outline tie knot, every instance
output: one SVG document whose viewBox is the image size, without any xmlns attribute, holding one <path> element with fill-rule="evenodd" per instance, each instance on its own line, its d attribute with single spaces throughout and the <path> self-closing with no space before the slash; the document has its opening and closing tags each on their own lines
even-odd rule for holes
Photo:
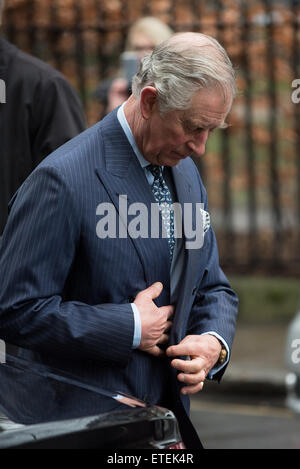
<svg viewBox="0 0 300 469">
<path fill-rule="evenodd" d="M 163 173 L 163 168 L 162 166 L 154 165 L 150 164 L 148 167 L 151 172 L 153 175 L 155 179 L 162 177 Z"/>
</svg>

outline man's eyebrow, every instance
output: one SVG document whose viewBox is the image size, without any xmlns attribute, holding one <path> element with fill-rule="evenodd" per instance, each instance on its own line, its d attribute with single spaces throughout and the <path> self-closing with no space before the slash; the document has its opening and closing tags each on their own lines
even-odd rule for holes
<svg viewBox="0 0 300 469">
<path fill-rule="evenodd" d="M 219 126 L 217 127 L 220 129 L 226 129 L 231 125 L 226 122 L 224 122 Z"/>
<path fill-rule="evenodd" d="M 208 127 L 206 128 L 213 127 L 215 129 L 227 129 L 230 125 L 226 122 L 224 121 L 220 124 L 211 123 L 207 122 L 204 122 L 203 127 Z"/>
<path fill-rule="evenodd" d="M 219 125 L 214 125 L 214 123 L 206 121 L 201 121 L 201 123 L 191 120 L 188 119 L 186 122 L 187 122 L 188 126 L 195 127 L 204 128 L 209 128 L 211 127 L 215 129 L 225 129 L 229 127 L 229 124 L 225 122 L 224 122 Z"/>
</svg>

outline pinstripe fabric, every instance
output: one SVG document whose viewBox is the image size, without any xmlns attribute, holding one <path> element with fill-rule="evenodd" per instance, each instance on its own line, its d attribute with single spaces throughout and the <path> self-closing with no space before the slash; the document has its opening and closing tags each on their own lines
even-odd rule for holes
<svg viewBox="0 0 300 469">
<path fill-rule="evenodd" d="M 124 238 L 120 239 L 99 239 L 95 233 L 99 217 L 95 214 L 98 204 L 111 201 L 118 209 L 119 195 L 127 195 L 128 203 L 143 202 L 148 209 L 155 200 L 141 168 L 118 122 L 115 111 L 102 121 L 66 144 L 46 158 L 28 178 L 15 196 L 0 247 L 0 338 L 30 350 L 34 353 L 34 360 L 71 372 L 81 379 L 108 389 L 124 392 L 142 398 L 146 397 L 153 403 L 161 402 L 167 391 L 177 393 L 168 386 L 169 362 L 131 348 L 134 328 L 132 309 L 129 303 L 136 294 L 156 281 L 161 281 L 165 288 L 156 302 L 158 306 L 170 304 L 170 263 L 167 239 Z M 211 227 L 206 234 L 203 248 L 186 252 L 186 268 L 182 289 L 177 302 L 173 329 L 171 333 L 171 343 L 177 343 L 188 333 L 201 333 L 213 329 L 222 336 L 230 346 L 233 339 L 237 300 L 219 266 L 216 242 Z M 205 202 L 205 211 L 207 207 L 205 191 L 195 166 L 190 159 L 185 159 L 172 170 L 179 202 Z M 65 398 L 74 405 L 80 397 L 76 393 Z M 105 399 L 101 406 L 91 410 L 104 411 L 109 410 Z"/>
</svg>

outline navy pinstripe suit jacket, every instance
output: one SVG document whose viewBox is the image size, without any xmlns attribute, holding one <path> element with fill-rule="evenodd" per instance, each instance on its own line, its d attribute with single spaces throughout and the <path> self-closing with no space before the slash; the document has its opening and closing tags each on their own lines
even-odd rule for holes
<svg viewBox="0 0 300 469">
<path fill-rule="evenodd" d="M 150 209 L 150 204 L 155 202 L 149 185 L 114 111 L 103 120 L 58 149 L 44 160 L 30 175 L 14 197 L 9 218 L 0 247 L 0 338 L 32 351 L 36 362 L 71 372 L 79 378 L 104 388 L 123 392 L 158 403 L 171 406 L 171 395 L 179 395 L 176 380 L 170 381 L 171 368 L 167 359 L 159 359 L 138 350 L 132 350 L 134 322 L 130 303 L 137 293 L 157 281 L 161 281 L 165 288 L 155 303 L 159 306 L 170 304 L 170 263 L 167 239 L 120 238 L 99 239 L 96 234 L 97 217 L 96 208 L 100 202 L 113 202 L 117 208 L 119 194 L 126 194 L 129 202 L 143 202 Z M 237 299 L 219 265 L 216 241 L 211 227 L 205 235 L 202 249 L 186 251 L 186 263 L 185 274 L 177 304 L 170 342 L 177 343 L 186 335 L 214 331 L 220 334 L 230 346 L 234 335 Z M 171 169 L 179 202 L 203 202 L 207 210 L 206 194 L 197 169 L 191 159 L 187 158 Z M 77 405 L 81 395 L 64 396 L 66 406 Z M 104 399 L 97 411 L 109 411 L 112 404 Z M 87 397 L 81 404 L 88 411 L 92 406 Z"/>
</svg>

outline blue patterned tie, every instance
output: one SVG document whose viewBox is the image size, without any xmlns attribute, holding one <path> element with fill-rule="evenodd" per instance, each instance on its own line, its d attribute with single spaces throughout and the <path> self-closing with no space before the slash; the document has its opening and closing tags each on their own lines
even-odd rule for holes
<svg viewBox="0 0 300 469">
<path fill-rule="evenodd" d="M 160 209 L 163 221 L 167 234 L 171 260 L 172 260 L 173 252 L 175 244 L 174 229 L 174 212 L 171 208 L 172 202 L 171 194 L 167 185 L 163 177 L 163 169 L 161 166 L 153 165 L 149 165 L 148 167 L 154 177 L 154 181 L 152 185 L 152 191 Z"/>
</svg>

